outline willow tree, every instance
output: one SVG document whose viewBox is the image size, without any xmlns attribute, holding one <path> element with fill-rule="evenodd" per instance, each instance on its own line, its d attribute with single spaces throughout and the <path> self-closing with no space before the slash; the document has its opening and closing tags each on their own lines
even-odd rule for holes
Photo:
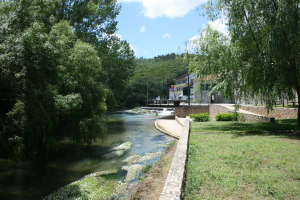
<svg viewBox="0 0 300 200">
<path fill-rule="evenodd" d="M 291 100 L 294 96 L 295 92 L 300 95 L 300 14 L 299 0 L 210 0 L 201 7 L 206 8 L 206 14 L 212 21 L 222 17 L 228 24 L 229 38 L 227 42 L 221 42 L 221 44 L 212 43 L 210 47 L 215 53 L 213 57 L 203 60 L 200 65 L 212 59 L 216 59 L 212 62 L 218 63 L 218 76 L 222 77 L 215 88 L 224 88 L 223 92 L 227 91 L 227 94 L 233 90 L 242 96 L 242 95 L 254 98 L 260 97 L 271 108 L 275 102 L 275 98 L 284 94 Z M 206 40 L 207 44 L 221 37 L 204 39 L 202 36 L 199 42 Z M 299 111 L 298 106 L 298 126 L 300 126 Z M 233 89 L 227 88 L 233 84 Z M 200 54 L 203 49 L 200 48 Z M 223 49 L 219 47 L 227 47 Z M 206 68 L 210 72 L 209 68 Z"/>
<path fill-rule="evenodd" d="M 0 153 L 5 152 L 19 160 L 23 159 L 32 152 L 36 152 L 40 158 L 47 158 L 53 155 L 57 148 L 58 125 L 62 117 L 67 116 L 70 122 L 71 139 L 77 146 L 88 145 L 97 138 L 105 136 L 101 118 L 106 109 L 105 102 L 105 90 L 103 85 L 95 80 L 97 75 L 102 72 L 101 61 L 96 43 L 81 40 L 80 33 L 90 33 L 90 38 L 94 38 L 92 29 L 93 25 L 100 26 L 100 22 L 105 23 L 105 16 L 110 9 L 106 10 L 105 3 L 114 1 L 97 1 L 69 1 L 72 7 L 78 4 L 89 7 L 82 10 L 93 10 L 89 13 L 100 12 L 99 9 L 103 11 L 103 16 L 98 18 L 103 20 L 98 21 L 94 18 L 87 14 L 82 23 L 90 22 L 88 26 L 81 25 L 82 31 L 76 32 L 72 19 L 66 18 L 59 19 L 58 11 L 55 2 L 61 5 L 68 1 L 31 0 L 15 0 L 5 1 L 1 0 L 0 5 L 0 79 L 1 83 L 0 100 L 1 104 L 0 109 Z M 110 29 L 101 29 L 103 34 L 114 30 L 114 26 Z M 102 28 L 107 26 L 103 24 Z"/>
</svg>

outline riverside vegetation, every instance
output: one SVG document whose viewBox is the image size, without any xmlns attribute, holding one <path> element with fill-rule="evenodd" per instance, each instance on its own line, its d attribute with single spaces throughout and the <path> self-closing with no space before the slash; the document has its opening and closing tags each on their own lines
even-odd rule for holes
<svg viewBox="0 0 300 200">
<path fill-rule="evenodd" d="M 105 120 L 102 115 L 107 110 L 111 110 L 123 99 L 124 89 L 136 64 L 133 50 L 127 42 L 119 39 L 114 34 L 117 29 L 116 17 L 119 13 L 121 8 L 114 0 L 95 0 L 91 1 L 71 0 L 19 0 L 0 1 L 0 85 L 0 156 L 9 157 L 19 161 L 29 158 L 40 160 L 48 159 L 54 156 L 58 148 L 58 138 L 63 135 L 61 129 L 67 127 L 70 139 L 74 145 L 76 156 L 80 153 L 82 147 L 89 145 L 98 138 L 105 138 Z"/>
<path fill-rule="evenodd" d="M 300 199 L 300 160 L 299 156 L 300 148 L 299 136 L 297 133 L 297 119 L 280 119 L 273 123 L 243 122 L 192 122 L 190 134 L 187 167 L 187 174 L 184 192 L 184 199 L 225 199 L 229 198 L 238 199 Z"/>
<path fill-rule="evenodd" d="M 191 41 L 192 45 L 196 47 L 196 52 L 194 57 L 188 55 L 184 58 L 189 62 L 190 71 L 194 73 L 199 77 L 205 75 L 206 78 L 199 79 L 199 83 L 200 87 L 212 77 L 215 84 L 210 93 L 219 92 L 225 97 L 230 97 L 234 94 L 235 101 L 238 103 L 252 99 L 258 102 L 263 101 L 269 109 L 275 105 L 278 98 L 292 100 L 300 96 L 300 48 L 299 44 L 300 38 L 300 16 L 299 18 L 300 5 L 298 0 L 258 0 L 254 1 L 248 0 L 209 0 L 200 6 L 205 10 L 201 14 L 205 15 L 212 21 L 218 20 L 228 26 L 228 34 L 222 33 L 216 30 L 210 25 L 203 28 L 199 36 L 195 41 Z M 298 127 L 300 127 L 300 110 L 298 105 Z"/>
</svg>

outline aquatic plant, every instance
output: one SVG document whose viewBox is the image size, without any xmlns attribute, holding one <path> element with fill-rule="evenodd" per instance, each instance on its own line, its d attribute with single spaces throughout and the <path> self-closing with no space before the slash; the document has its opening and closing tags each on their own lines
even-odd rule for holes
<svg viewBox="0 0 300 200">
<path fill-rule="evenodd" d="M 133 164 L 135 165 L 124 166 L 123 165 L 122 170 L 126 170 L 127 172 L 126 179 L 125 177 L 125 182 L 128 183 L 136 177 L 137 173 L 141 171 L 145 166 L 138 164 Z"/>
<path fill-rule="evenodd" d="M 108 158 L 118 157 L 124 154 L 124 150 L 120 150 L 118 151 L 114 151 L 110 153 L 104 155 L 101 157 Z"/>
<path fill-rule="evenodd" d="M 137 164 L 132 165 L 124 166 L 123 165 L 122 170 L 127 170 L 127 174 L 124 180 L 123 181 L 119 181 L 117 185 L 116 186 L 114 194 L 113 192 L 114 197 L 118 198 L 119 199 L 126 199 L 130 196 L 129 195 L 126 191 L 128 184 L 137 177 L 140 172 L 142 172 L 145 167 L 145 166 Z"/>
<path fill-rule="evenodd" d="M 151 153 L 146 153 L 145 156 L 143 156 L 140 160 L 139 158 L 138 162 L 141 162 L 153 159 L 154 158 L 158 157 L 164 154 L 161 152 L 149 152 Z"/>
<path fill-rule="evenodd" d="M 115 173 L 119 170 L 108 170 L 106 171 L 97 172 L 86 176 L 81 179 L 61 188 L 57 191 L 45 197 L 44 200 L 57 200 L 62 199 L 60 200 L 89 199 L 109 199 L 113 198 L 114 194 L 114 190 L 116 187 L 118 183 L 118 181 L 110 180 L 109 181 L 102 177 L 99 176 L 104 175 Z"/>
<path fill-rule="evenodd" d="M 83 177 L 83 178 L 59 189 L 59 190 L 51 194 L 44 198 L 46 200 L 60 199 L 64 200 L 85 199 L 110 199 L 114 198 L 121 199 L 125 199 L 129 197 L 127 190 L 128 184 L 133 180 L 141 173 L 151 169 L 152 164 L 148 164 L 147 166 L 139 164 L 131 164 L 133 163 L 144 162 L 142 161 L 150 160 L 163 154 L 162 152 L 151 152 L 144 155 L 145 156 L 137 155 L 131 156 L 122 161 L 123 162 L 128 164 L 121 167 L 121 169 L 127 171 L 127 173 L 124 179 L 119 181 L 115 180 L 106 180 L 102 175 L 116 174 L 118 171 L 118 169 L 109 170 L 92 173 Z M 107 157 L 119 155 L 130 148 L 132 144 L 131 142 L 126 142 L 114 148 L 112 148 L 113 152 L 105 155 Z"/>
<path fill-rule="evenodd" d="M 101 157 L 103 157 L 107 158 L 118 157 L 124 154 L 125 151 L 131 148 L 132 142 L 128 141 L 130 142 L 121 143 L 123 144 L 117 146 L 111 149 L 114 150 L 110 153 L 106 154 Z"/>
<path fill-rule="evenodd" d="M 115 147 L 111 149 L 116 151 L 119 150 L 125 150 L 123 151 L 130 149 L 132 144 L 133 143 L 129 141 L 129 142 L 122 143 L 122 144 L 116 147 Z"/>
<path fill-rule="evenodd" d="M 119 171 L 117 169 L 114 169 L 110 170 L 103 171 L 92 173 L 90 174 L 85 176 L 84 178 L 95 177 L 103 175 L 114 174 L 115 174 Z"/>
<path fill-rule="evenodd" d="M 140 158 L 141 160 L 142 156 L 140 155 L 134 155 L 132 156 L 131 156 L 122 161 L 122 162 L 127 163 L 135 163 L 139 161 Z"/>
</svg>

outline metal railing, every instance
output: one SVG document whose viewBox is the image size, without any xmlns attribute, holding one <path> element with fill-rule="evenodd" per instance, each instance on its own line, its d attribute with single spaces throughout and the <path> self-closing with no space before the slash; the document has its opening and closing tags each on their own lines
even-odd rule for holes
<svg viewBox="0 0 300 200">
<path fill-rule="evenodd" d="M 183 105 L 187 105 L 189 104 L 189 100 L 170 100 L 164 99 L 166 100 L 150 100 L 146 101 L 146 105 L 172 105 L 176 106 Z M 193 104 L 200 104 L 198 103 L 194 103 L 190 101 L 191 106 Z"/>
</svg>

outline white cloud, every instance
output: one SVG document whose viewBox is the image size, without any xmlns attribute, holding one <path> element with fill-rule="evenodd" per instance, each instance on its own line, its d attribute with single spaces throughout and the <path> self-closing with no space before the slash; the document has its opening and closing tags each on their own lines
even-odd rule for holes
<svg viewBox="0 0 300 200">
<path fill-rule="evenodd" d="M 229 33 L 227 30 L 228 27 L 226 26 L 223 19 L 218 19 L 214 21 L 209 21 L 208 24 L 210 24 L 212 28 L 216 30 L 225 34 L 226 35 L 230 34 Z"/>
<path fill-rule="evenodd" d="M 189 39 L 187 40 L 196 40 L 198 37 L 197 33 L 196 35 L 192 37 Z"/>
<path fill-rule="evenodd" d="M 189 11 L 203 3 L 206 3 L 207 0 L 118 0 L 118 3 L 125 2 L 138 2 L 142 3 L 144 10 L 141 12 L 146 16 L 150 18 L 155 18 L 165 16 L 170 18 L 181 17 L 182 17 L 188 13 Z"/>
<path fill-rule="evenodd" d="M 168 34 L 164 34 L 162 37 L 164 38 L 167 37 L 171 37 L 170 34 L 166 33 Z"/>
<path fill-rule="evenodd" d="M 134 53 L 136 53 L 136 49 L 130 44 L 129 45 L 132 51 L 133 49 Z"/>
<path fill-rule="evenodd" d="M 121 40 L 122 40 L 122 35 L 117 33 L 113 34 L 116 36 Z"/>
<path fill-rule="evenodd" d="M 140 30 L 140 32 L 145 32 L 146 27 L 144 26 L 142 26 Z"/>
</svg>

